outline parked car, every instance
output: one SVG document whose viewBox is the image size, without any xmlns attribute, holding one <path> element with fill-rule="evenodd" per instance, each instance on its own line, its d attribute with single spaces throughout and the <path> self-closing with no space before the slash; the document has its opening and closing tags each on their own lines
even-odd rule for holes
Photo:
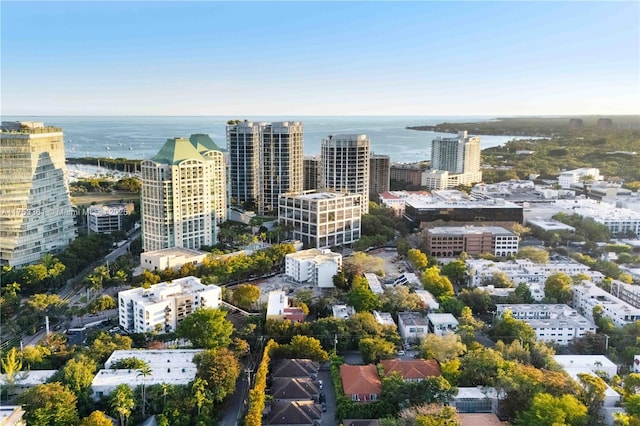
<svg viewBox="0 0 640 426">
<path fill-rule="evenodd" d="M 321 406 L 322 407 L 322 411 L 325 412 L 327 411 L 327 408 L 326 403 L 323 402 Z"/>
<path fill-rule="evenodd" d="M 398 352 L 397 350 L 397 355 L 400 356 L 405 356 L 406 354 L 404 350 L 399 350 Z"/>
<path fill-rule="evenodd" d="M 321 380 L 318 381 L 318 386 L 319 390 L 323 390 L 323 381 Z"/>
</svg>

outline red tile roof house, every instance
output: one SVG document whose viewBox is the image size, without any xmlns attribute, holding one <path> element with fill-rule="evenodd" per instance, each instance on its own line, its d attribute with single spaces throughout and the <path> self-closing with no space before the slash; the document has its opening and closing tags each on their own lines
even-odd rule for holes
<svg viewBox="0 0 640 426">
<path fill-rule="evenodd" d="M 343 390 L 347 398 L 349 398 L 353 401 L 358 402 L 367 402 L 376 401 L 380 395 L 382 390 L 381 381 L 376 366 L 372 364 L 361 366 L 343 364 L 340 367 L 340 373 L 342 382 Z"/>
<path fill-rule="evenodd" d="M 421 381 L 428 377 L 436 377 L 441 375 L 441 368 L 436 360 L 412 359 L 413 360 L 392 359 L 387 360 L 382 360 L 381 363 L 386 377 L 387 376 L 397 372 L 405 381 Z"/>
</svg>

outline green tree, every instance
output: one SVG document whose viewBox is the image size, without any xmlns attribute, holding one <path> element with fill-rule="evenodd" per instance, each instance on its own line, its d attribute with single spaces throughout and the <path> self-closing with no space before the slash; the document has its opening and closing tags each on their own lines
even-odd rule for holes
<svg viewBox="0 0 640 426">
<path fill-rule="evenodd" d="M 410 292 L 409 286 L 397 286 L 395 287 L 389 287 L 385 288 L 384 292 L 380 297 L 380 302 L 381 308 L 384 312 L 388 312 L 395 316 L 398 312 L 411 311 L 417 311 L 423 309 L 423 305 L 419 296 L 415 293 Z"/>
<path fill-rule="evenodd" d="M 560 272 L 548 277 L 545 282 L 545 297 L 558 303 L 570 303 L 572 299 L 571 287 L 572 283 L 571 277 L 564 273 Z"/>
<path fill-rule="evenodd" d="M 516 339 L 520 340 L 524 344 L 535 341 L 536 335 L 532 327 L 523 321 L 514 319 L 510 310 L 507 310 L 500 319 L 497 320 L 490 332 L 490 335 L 496 340 L 502 340 L 506 343 L 510 343 Z"/>
<path fill-rule="evenodd" d="M 127 384 L 120 384 L 115 388 L 110 397 L 110 406 L 119 417 L 120 422 L 120 426 L 125 426 L 129 417 L 130 416 L 135 405 L 134 395 L 132 390 Z"/>
<path fill-rule="evenodd" d="M 36 386 L 27 390 L 17 398 L 17 402 L 23 405 L 25 410 L 24 418 L 29 426 L 60 426 L 75 425 L 78 420 L 77 403 L 76 395 L 71 391 L 58 382 L 53 382 Z"/>
<path fill-rule="evenodd" d="M 7 386 L 8 396 L 12 395 L 17 381 L 19 381 L 23 375 L 22 373 L 23 362 L 18 356 L 18 350 L 14 347 L 8 351 L 5 358 L 0 359 L 0 365 L 4 374 L 3 382 Z"/>
<path fill-rule="evenodd" d="M 463 284 L 465 280 L 467 275 L 466 264 L 463 260 L 456 260 L 448 263 L 442 266 L 441 270 L 441 274 L 448 277 L 451 281 L 459 285 Z"/>
<path fill-rule="evenodd" d="M 464 289 L 459 295 L 459 299 L 475 313 L 481 315 L 486 314 L 488 310 L 492 307 L 491 295 L 487 290 L 483 290 L 478 288 L 473 288 L 472 290 Z"/>
<path fill-rule="evenodd" d="M 112 363 L 111 368 L 114 369 L 126 369 L 137 370 L 143 367 L 148 364 L 143 360 L 139 358 L 133 357 L 127 357 L 118 360 Z"/>
<path fill-rule="evenodd" d="M 368 255 L 362 252 L 357 252 L 343 260 L 343 269 L 349 276 L 353 277 L 360 276 L 364 273 L 370 272 L 375 273 L 384 269 L 384 260 L 380 258 Z"/>
<path fill-rule="evenodd" d="M 441 363 L 447 362 L 457 358 L 464 354 L 467 348 L 462 342 L 459 335 L 452 333 L 448 333 L 442 336 L 431 333 L 428 333 L 422 340 L 420 346 L 420 354 L 421 358 L 430 359 L 435 359 Z"/>
<path fill-rule="evenodd" d="M 200 415 L 203 406 L 209 399 L 209 393 L 207 390 L 208 382 L 200 377 L 196 377 L 193 383 L 192 388 L 192 392 L 194 401 L 197 408 L 197 414 Z"/>
<path fill-rule="evenodd" d="M 595 424 L 597 423 L 599 416 L 599 411 L 603 405 L 605 397 L 605 392 L 607 388 L 606 382 L 601 378 L 594 375 L 579 373 L 578 376 L 578 380 L 581 385 L 578 394 L 579 400 L 587 407 L 590 423 Z"/>
<path fill-rule="evenodd" d="M 145 414 L 146 406 L 146 378 L 154 373 L 150 366 L 146 363 L 142 364 L 137 370 L 137 377 L 142 377 L 141 396 L 142 402 L 141 400 L 142 419 L 146 418 Z"/>
<path fill-rule="evenodd" d="M 428 257 L 423 252 L 418 249 L 409 249 L 407 253 L 407 259 L 414 269 L 418 271 L 424 271 L 429 266 Z"/>
<path fill-rule="evenodd" d="M 90 395 L 90 386 L 97 370 L 97 365 L 95 361 L 85 355 L 81 354 L 68 361 L 58 374 L 60 382 L 73 392 L 80 398 L 83 396 L 87 399 Z"/>
<path fill-rule="evenodd" d="M 497 288 L 510 288 L 514 287 L 514 283 L 510 280 L 506 273 L 502 271 L 498 271 L 493 273 L 491 277 L 487 277 L 482 280 L 482 285 L 487 286 L 491 285 Z"/>
<path fill-rule="evenodd" d="M 236 382 L 241 372 L 241 366 L 236 356 L 228 348 L 219 348 L 215 349 L 207 349 L 202 352 L 195 355 L 194 359 L 197 369 L 197 377 L 204 381 L 213 401 L 217 402 L 221 402 L 229 395 L 235 393 Z"/>
<path fill-rule="evenodd" d="M 453 286 L 448 278 L 441 275 L 437 266 L 433 266 L 426 269 L 421 276 L 421 281 L 425 290 L 429 291 L 430 293 L 440 301 L 444 300 L 455 295 Z"/>
<path fill-rule="evenodd" d="M 251 308 L 253 304 L 257 302 L 260 296 L 260 288 L 252 284 L 240 284 L 233 292 L 233 303 L 240 307 L 246 309 Z"/>
<path fill-rule="evenodd" d="M 394 344 L 382 338 L 376 337 L 372 338 L 364 338 L 359 341 L 358 347 L 365 364 L 376 363 L 383 359 L 391 358 L 396 354 L 396 349 Z"/>
<path fill-rule="evenodd" d="M 230 337 L 233 331 L 233 326 L 231 322 L 226 319 L 226 313 L 218 309 L 204 308 L 199 308 L 180 322 L 176 329 L 176 336 L 190 340 L 193 346 L 197 348 L 215 349 L 228 346 L 231 342 Z"/>
<path fill-rule="evenodd" d="M 526 426 L 534 425 L 539 426 L 553 426 L 566 425 L 577 426 L 586 425 L 588 420 L 587 411 L 587 407 L 572 395 L 565 395 L 558 397 L 543 392 L 535 395 L 530 406 L 525 410 L 521 412 L 517 419 L 516 424 Z"/>
<path fill-rule="evenodd" d="M 84 418 L 80 421 L 79 426 L 113 426 L 113 422 L 106 416 L 104 412 L 97 410 L 92 412 L 89 416 Z"/>
<path fill-rule="evenodd" d="M 459 380 L 460 386 L 475 386 L 479 385 L 486 386 L 493 386 L 497 377 L 503 370 L 505 363 L 500 353 L 492 349 L 482 347 L 480 348 L 468 351 L 461 361 L 461 374 Z"/>
<path fill-rule="evenodd" d="M 353 281 L 352 288 L 347 296 L 347 301 L 349 305 L 354 307 L 357 312 L 364 312 L 362 311 L 370 312 L 373 310 L 378 308 L 380 304 L 379 297 L 371 291 L 365 278 L 358 276 Z"/>
<path fill-rule="evenodd" d="M 548 263 L 549 259 L 549 254 L 546 250 L 528 246 L 520 248 L 518 252 L 516 257 L 520 259 L 526 258 L 529 259 L 535 263 Z"/>
<path fill-rule="evenodd" d="M 118 334 L 112 335 L 101 331 L 95 338 L 91 344 L 87 353 L 91 357 L 99 364 L 103 364 L 115 350 L 129 350 L 132 346 L 132 337 L 119 335 Z"/>
<path fill-rule="evenodd" d="M 275 352 L 282 358 L 302 358 L 311 359 L 315 361 L 322 362 L 328 360 L 329 356 L 327 352 L 322 347 L 320 340 L 315 338 L 301 335 L 295 335 L 293 337 L 288 345 L 281 345 Z"/>
</svg>

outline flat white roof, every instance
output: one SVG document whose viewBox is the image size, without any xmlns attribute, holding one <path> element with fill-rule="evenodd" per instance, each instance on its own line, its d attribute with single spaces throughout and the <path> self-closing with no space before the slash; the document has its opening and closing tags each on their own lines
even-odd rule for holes
<svg viewBox="0 0 640 426">
<path fill-rule="evenodd" d="M 450 313 L 431 313 L 426 315 L 431 323 L 436 324 L 458 324 L 458 320 Z"/>
<path fill-rule="evenodd" d="M 481 399 L 488 398 L 493 399 L 497 398 L 497 391 L 492 387 L 479 387 L 458 387 L 458 393 L 454 397 L 454 399 Z"/>
<path fill-rule="evenodd" d="M 384 291 L 382 285 L 379 280 L 377 275 L 373 273 L 365 273 L 364 276 L 368 283 L 369 287 L 373 293 L 378 294 L 382 294 Z"/>
<path fill-rule="evenodd" d="M 269 292 L 268 299 L 267 312 L 267 316 L 271 316 L 284 315 L 284 309 L 288 307 L 288 299 L 283 290 L 275 290 Z"/>
<path fill-rule="evenodd" d="M 585 372 L 605 368 L 613 368 L 617 369 L 617 365 L 603 355 L 555 355 L 554 358 L 563 369 L 572 368 L 570 369 L 582 368 Z"/>
<path fill-rule="evenodd" d="M 178 367 L 186 367 L 193 366 L 193 358 L 195 354 L 202 352 L 202 349 L 179 349 L 157 350 L 148 350 L 141 349 L 137 350 L 115 350 L 105 363 L 105 368 L 110 369 L 112 364 L 122 359 L 135 357 L 149 364 L 152 369 L 157 367 L 162 368 L 169 366 Z"/>
<path fill-rule="evenodd" d="M 38 385 L 43 384 L 55 374 L 58 370 L 24 370 L 18 373 L 18 378 L 16 381 L 16 386 L 34 386 Z M 6 374 L 0 374 L 0 381 L 4 384 L 6 380 Z"/>
<path fill-rule="evenodd" d="M 168 256 L 179 257 L 184 257 L 188 258 L 190 257 L 205 256 L 210 253 L 204 251 L 198 250 L 179 247 L 171 247 L 173 248 L 168 248 L 154 251 L 144 252 L 140 255 L 147 257 L 164 257 Z"/>
</svg>

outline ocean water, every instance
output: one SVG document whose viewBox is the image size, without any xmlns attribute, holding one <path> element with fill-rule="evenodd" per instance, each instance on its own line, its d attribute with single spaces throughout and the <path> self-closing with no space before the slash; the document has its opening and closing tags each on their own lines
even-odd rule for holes
<svg viewBox="0 0 640 426">
<path fill-rule="evenodd" d="M 390 116 L 285 116 L 236 117 L 176 116 L 121 116 L 36 116 L 6 117 L 2 120 L 41 121 L 49 125 L 63 128 L 65 138 L 66 157 L 95 157 L 145 159 L 154 156 L 168 138 L 189 136 L 194 133 L 207 133 L 221 147 L 226 148 L 225 126 L 229 119 L 270 122 L 291 120 L 300 121 L 304 124 L 304 155 L 311 155 L 320 153 L 321 139 L 330 135 L 345 134 L 365 134 L 371 139 L 371 151 L 376 154 L 388 155 L 393 162 L 412 162 L 429 160 L 431 156 L 431 140 L 438 136 L 450 137 L 452 135 L 426 131 L 407 130 L 406 126 L 433 125 L 443 122 L 489 121 L 495 117 L 412 116 L 408 117 Z M 515 138 L 511 136 L 494 136 L 482 135 L 481 140 L 481 149 L 497 146 Z"/>
</svg>

